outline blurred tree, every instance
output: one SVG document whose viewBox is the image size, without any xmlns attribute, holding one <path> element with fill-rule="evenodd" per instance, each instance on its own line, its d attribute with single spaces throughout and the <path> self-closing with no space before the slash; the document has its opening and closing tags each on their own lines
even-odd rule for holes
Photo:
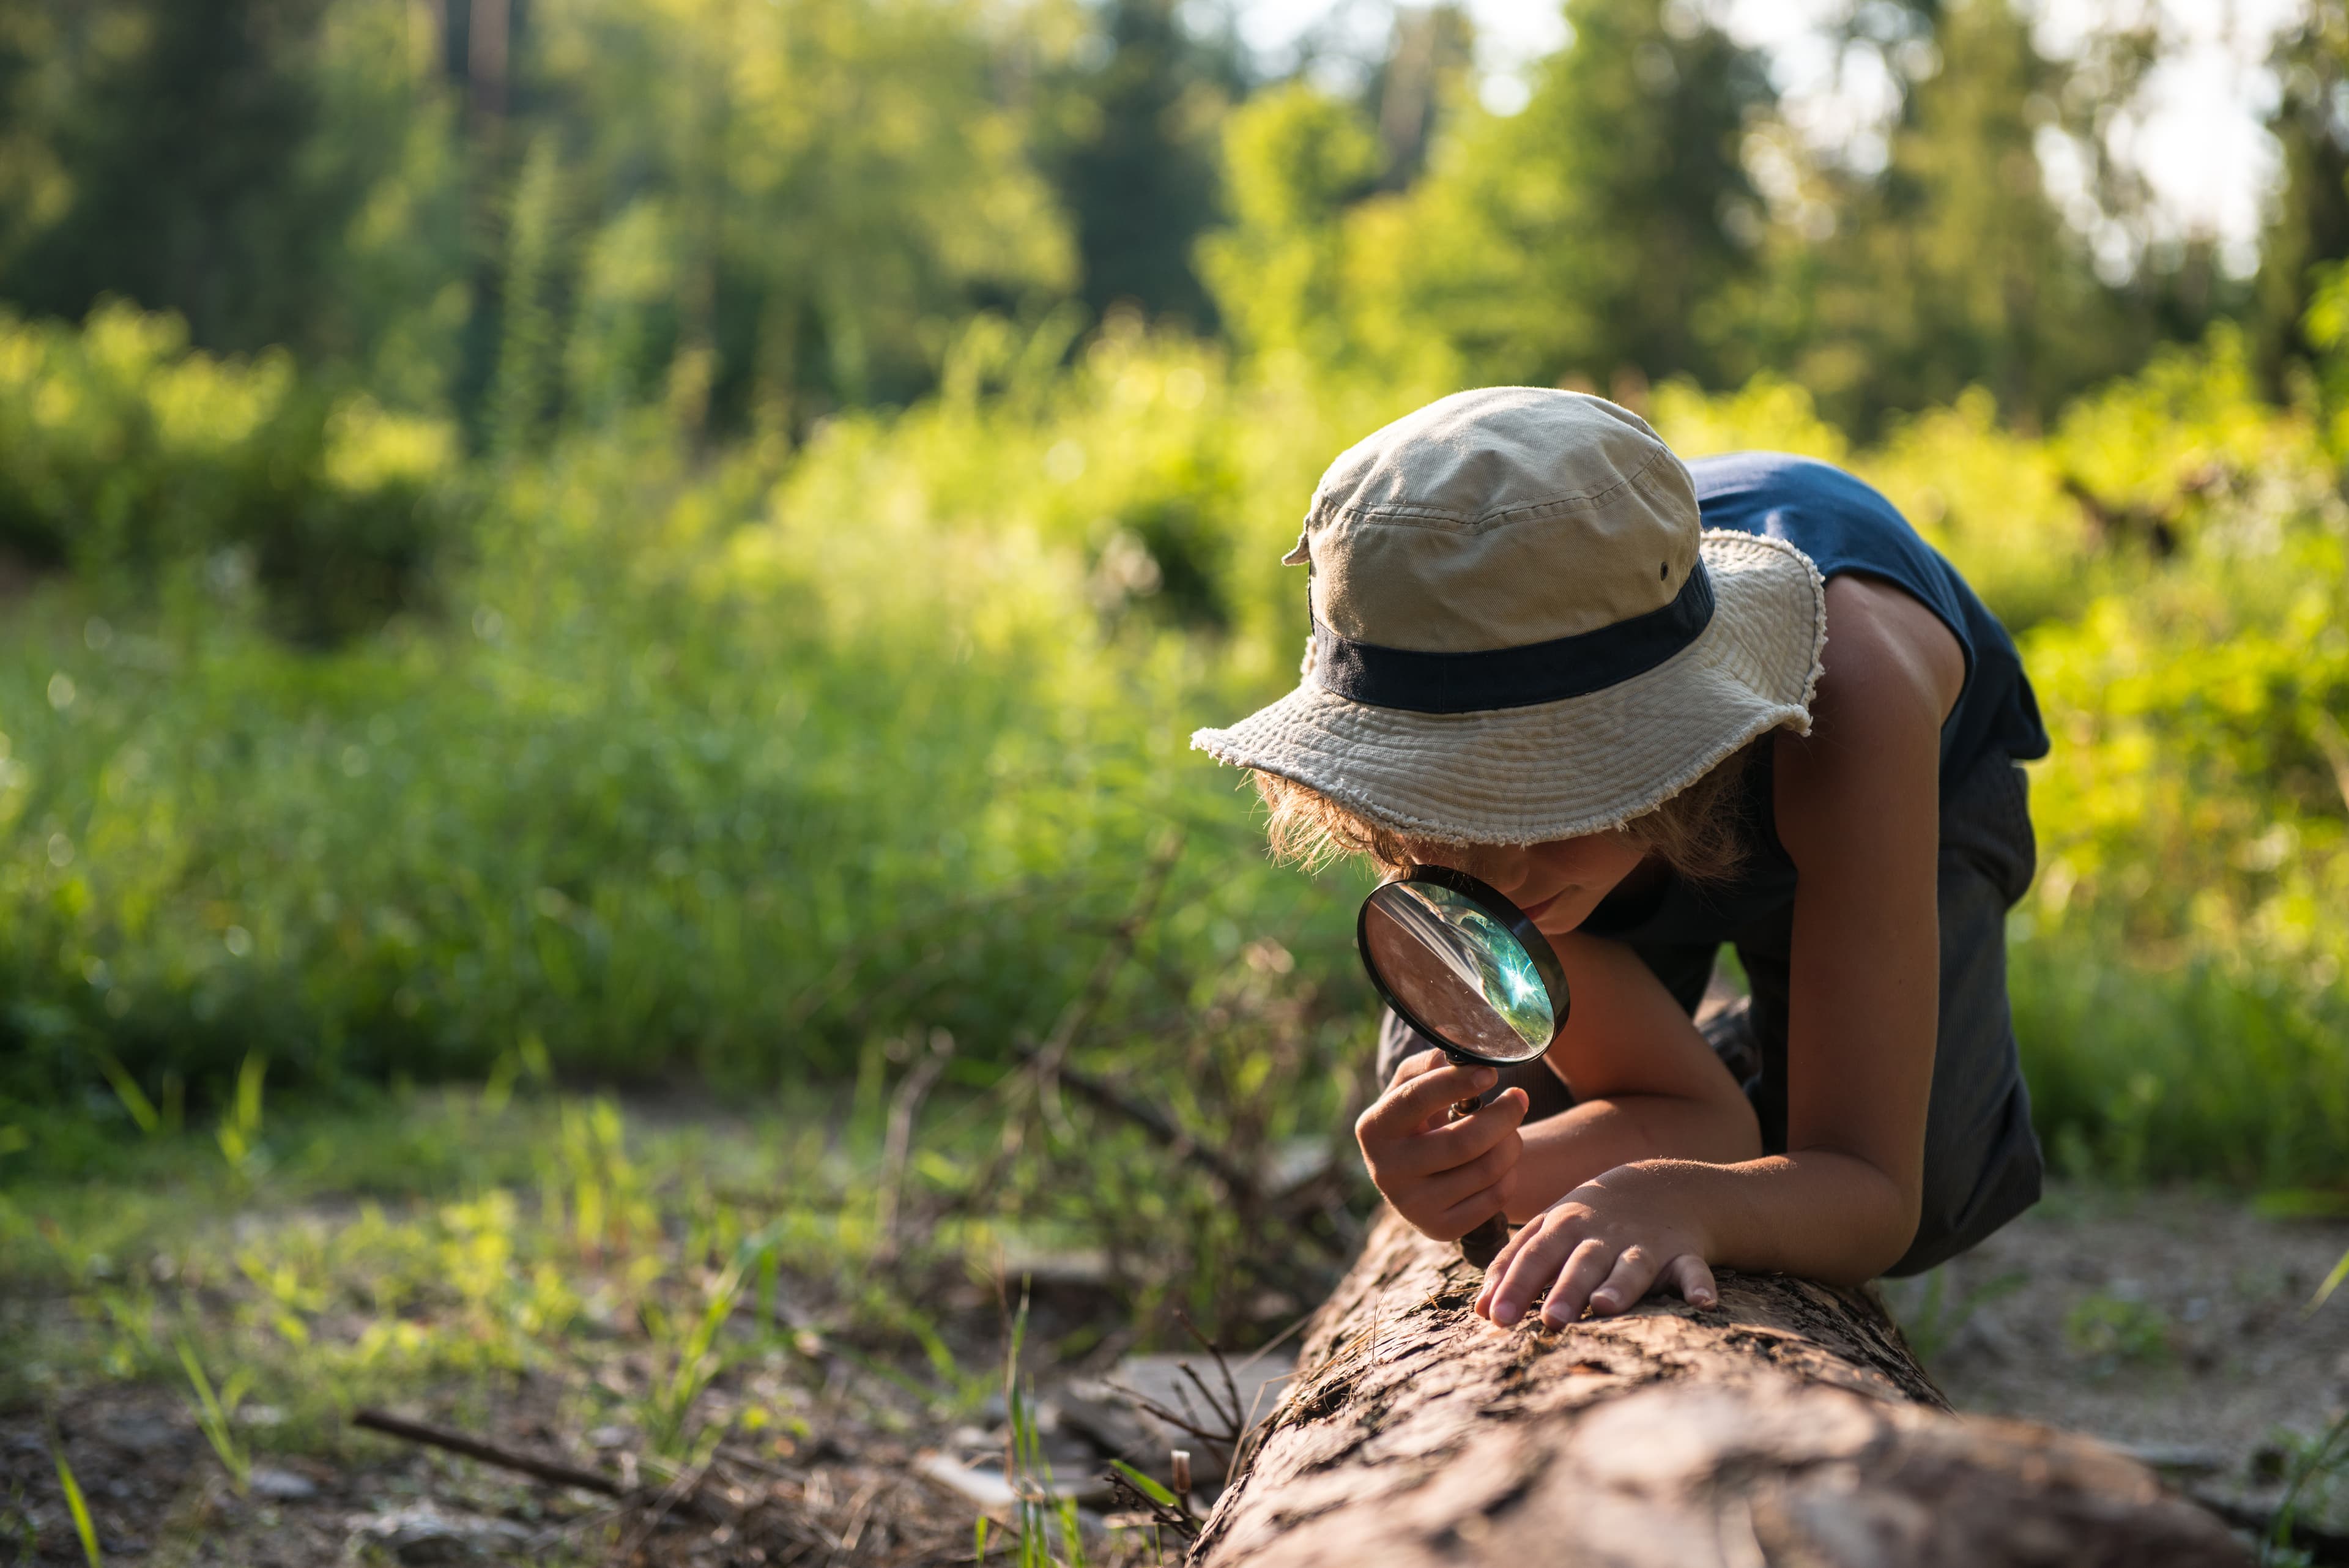
<svg viewBox="0 0 2349 1568">
<path fill-rule="evenodd" d="M 569 0 L 536 8 L 518 76 L 557 133 L 585 244 L 566 248 L 544 286 L 577 297 L 564 331 L 595 335 L 553 350 L 595 383 L 567 389 L 575 400 L 608 402 L 628 389 L 663 400 L 682 426 L 699 435 L 761 425 L 796 427 L 838 405 L 906 400 L 929 385 L 952 322 L 978 308 L 1056 296 L 1076 281 L 1067 226 L 1032 161 L 1033 91 L 1009 65 L 1019 42 L 1063 49 L 1074 40 L 1047 9 L 1009 9 L 962 0 Z"/>
<path fill-rule="evenodd" d="M 109 293 L 181 314 L 199 345 L 233 349 L 301 341 L 330 287 L 332 249 L 364 192 L 326 177 L 306 155 L 325 110 L 308 71 L 325 0 L 19 0 L 16 29 L 40 38 L 40 69 L 18 74 L 5 105 L 10 136 L 42 143 L 55 179 L 31 213 L 15 214 L 0 269 L 7 297 L 32 310 L 78 318 Z"/>
<path fill-rule="evenodd" d="M 1876 430 L 1889 412 L 1950 400 L 1971 383 L 1988 387 L 2010 417 L 2035 423 L 2070 393 L 2141 358 L 2148 335 L 2118 292 L 2097 278 L 2087 244 L 2050 196 L 2037 146 L 2044 130 L 2059 133 L 2066 69 L 2041 56 L 2012 0 L 1966 0 L 1941 7 L 1929 44 L 1895 49 L 1908 61 L 1905 99 L 1881 173 L 1847 168 L 1819 170 L 1813 182 L 1814 210 L 1774 234 L 1771 286 L 1741 312 L 1742 368 L 1789 364 L 1835 421 L 1862 433 Z"/>
<path fill-rule="evenodd" d="M 1774 100 L 1762 58 L 1733 42 L 1687 0 L 1574 0 L 1566 8 L 1573 41 L 1537 67 L 1529 102 L 1516 115 L 1494 115 L 1466 105 L 1414 198 L 1423 246 L 1402 287 L 1481 379 L 1547 382 L 1573 374 L 1603 380 L 1627 366 L 1651 375 L 1711 372 L 1716 358 L 1699 325 L 1705 303 L 1752 268 L 1764 215 L 1740 154 L 1749 121 Z"/>
<path fill-rule="evenodd" d="M 1705 304 L 1751 268 L 1764 213 L 1740 158 L 1741 137 L 1772 96 L 1760 61 L 1678 0 L 1578 0 L 1567 9 L 1574 42 L 1537 67 L 1530 102 L 1516 115 L 1493 114 L 1474 103 L 1464 70 L 1441 67 L 1466 52 L 1456 12 L 1405 16 L 1378 99 L 1380 121 L 1301 85 L 1253 101 L 1232 119 L 1226 142 L 1234 223 L 1206 252 L 1217 296 L 1247 347 L 1302 349 L 1321 360 L 1362 359 L 1386 373 L 1450 380 L 1547 382 L 1563 378 L 1712 371 L 1715 357 L 1703 331 Z M 1396 109 L 1413 50 L 1423 50 L 1440 115 L 1432 139 L 1416 109 Z M 1406 186 L 1392 160 L 1414 160 L 1428 151 L 1425 176 Z"/>
<path fill-rule="evenodd" d="M 1261 92 L 1234 114 L 1225 127 L 1225 184 L 1232 222 L 1199 243 L 1200 269 L 1214 289 L 1226 328 L 1244 348 L 1260 356 L 1294 356 L 1313 366 L 1332 367 L 1349 360 L 1359 346 L 1356 303 L 1349 298 L 1347 208 L 1371 190 L 1381 167 L 1377 132 L 1359 108 L 1297 81 Z"/>
<path fill-rule="evenodd" d="M 0 9 L 0 297 L 31 311 L 78 319 L 109 294 L 181 315 L 197 346 L 233 351 L 285 344 L 312 360 L 341 360 L 381 374 L 384 393 L 400 403 L 430 402 L 442 391 L 444 345 L 419 321 L 450 317 L 453 301 L 439 299 L 456 242 L 444 131 L 430 76 L 432 41 L 402 7 L 357 0 L 28 0 Z"/>
<path fill-rule="evenodd" d="M 1215 134 L 1226 109 L 1246 88 L 1237 38 L 1196 36 L 1181 20 L 1177 0 L 1102 0 L 1096 13 L 1098 67 L 1069 69 L 1061 132 L 1042 147 L 1042 161 L 1073 223 L 1084 301 L 1097 317 L 1119 301 L 1132 302 L 1152 317 L 1173 315 L 1207 330 L 1216 326 L 1214 306 L 1191 264 L 1194 243 L 1217 214 Z"/>
<path fill-rule="evenodd" d="M 2281 389 L 2282 368 L 2288 359 L 2308 358 L 2317 348 L 2303 336 L 2302 325 L 2315 291 L 2315 269 L 2349 256 L 2349 5 L 2343 0 L 2311 0 L 2298 26 L 2279 39 L 2271 59 L 2281 89 L 2267 126 L 2281 147 L 2284 186 L 2271 208 L 2262 240 L 2252 317 L 2254 348 L 2271 390 Z"/>
<path fill-rule="evenodd" d="M 1460 101 L 1474 58 L 1474 23 L 1461 5 L 1445 0 L 1438 5 L 1397 6 L 1390 49 L 1370 76 L 1364 98 L 1376 119 L 1385 163 L 1384 186 L 1395 190 L 1408 185 L 1423 175 L 1438 119 L 1446 107 Z"/>
</svg>

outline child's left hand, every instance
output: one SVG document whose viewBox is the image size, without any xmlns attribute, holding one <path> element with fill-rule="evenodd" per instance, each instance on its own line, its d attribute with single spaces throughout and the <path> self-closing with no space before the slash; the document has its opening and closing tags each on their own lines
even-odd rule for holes
<svg viewBox="0 0 2349 1568">
<path fill-rule="evenodd" d="M 1693 1306 L 1711 1307 L 1717 1301 L 1717 1288 L 1705 1257 L 1711 1248 L 1664 1184 L 1635 1167 L 1619 1167 L 1576 1189 L 1517 1231 L 1490 1266 L 1475 1310 L 1501 1326 L 1516 1324 L 1537 1293 L 1548 1290 L 1541 1315 L 1545 1325 L 1558 1328 L 1579 1318 L 1587 1305 L 1597 1316 L 1615 1315 L 1630 1308 L 1659 1282 L 1669 1283 Z"/>
</svg>

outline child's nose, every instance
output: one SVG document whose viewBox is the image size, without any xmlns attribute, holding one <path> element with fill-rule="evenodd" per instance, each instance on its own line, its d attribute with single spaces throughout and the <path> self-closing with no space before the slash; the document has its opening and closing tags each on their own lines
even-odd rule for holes
<svg viewBox="0 0 2349 1568">
<path fill-rule="evenodd" d="M 1522 851 L 1499 853 L 1488 863 L 1485 879 L 1508 897 L 1515 898 L 1523 888 L 1527 879 L 1530 864 L 1529 859 Z"/>
</svg>

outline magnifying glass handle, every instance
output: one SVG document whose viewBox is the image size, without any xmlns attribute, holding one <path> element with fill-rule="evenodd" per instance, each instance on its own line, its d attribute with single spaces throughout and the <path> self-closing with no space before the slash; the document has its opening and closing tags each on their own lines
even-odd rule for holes
<svg viewBox="0 0 2349 1568">
<path fill-rule="evenodd" d="M 1510 1231 L 1505 1215 L 1495 1214 L 1461 1238 L 1458 1244 L 1464 1259 L 1478 1269 L 1487 1268 L 1508 1241 Z M 1457 1121 L 1474 1113 L 1480 1106 L 1481 1099 L 1473 1096 L 1453 1103 L 1448 1120 Z"/>
</svg>

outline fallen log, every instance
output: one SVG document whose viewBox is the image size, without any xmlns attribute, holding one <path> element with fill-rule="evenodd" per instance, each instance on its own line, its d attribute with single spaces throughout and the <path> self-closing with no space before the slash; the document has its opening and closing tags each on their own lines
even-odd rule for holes
<svg viewBox="0 0 2349 1568">
<path fill-rule="evenodd" d="M 1307 1332 L 1297 1379 L 1206 1523 L 1189 1558 L 1195 1568 L 1486 1563 L 1627 1568 L 2201 1568 L 2250 1563 L 2250 1553 L 2209 1513 L 2166 1492 L 2150 1469 L 2089 1440 L 2024 1423 L 1957 1417 L 1915 1362 L 1875 1295 L 1781 1277 L 1721 1273 L 1719 1306 L 1701 1312 L 1675 1300 L 1650 1300 L 1630 1314 L 1557 1329 L 1494 1327 L 1470 1311 L 1481 1278 L 1453 1246 L 1430 1243 L 1389 1212 Z"/>
</svg>

